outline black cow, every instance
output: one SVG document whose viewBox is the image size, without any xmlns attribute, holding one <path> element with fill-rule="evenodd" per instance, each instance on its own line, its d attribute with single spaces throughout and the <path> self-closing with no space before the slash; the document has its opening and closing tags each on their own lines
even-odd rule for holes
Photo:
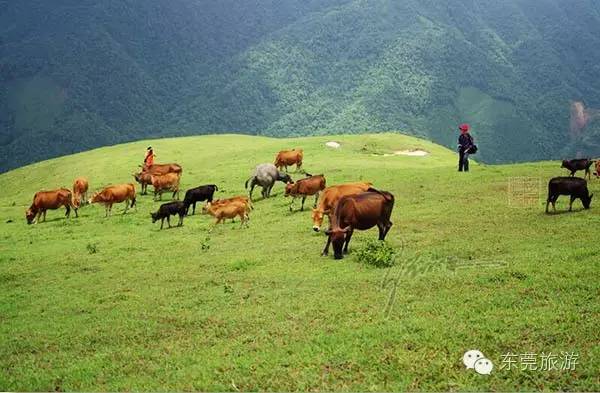
<svg viewBox="0 0 600 393">
<path fill-rule="evenodd" d="M 589 209 L 593 194 L 590 195 L 587 186 L 586 180 L 578 177 L 557 177 L 552 179 L 551 179 L 548 185 L 548 196 L 546 208 L 546 213 L 548 213 L 549 204 L 552 203 L 554 211 L 556 211 L 555 204 L 556 201 L 560 195 L 570 195 L 570 202 L 569 211 L 572 211 L 572 205 L 575 199 L 580 199 L 585 209 Z"/>
<path fill-rule="evenodd" d="M 183 202 L 186 207 L 186 214 L 188 214 L 190 205 L 193 205 L 193 214 L 195 214 L 195 209 L 197 201 L 205 201 L 212 202 L 215 191 L 218 191 L 218 187 L 213 184 L 208 185 L 204 185 L 194 188 L 187 190 Z"/>
<path fill-rule="evenodd" d="M 573 177 L 577 171 L 581 170 L 585 170 L 584 179 L 586 176 L 591 180 L 591 176 L 590 167 L 595 163 L 591 159 L 585 158 L 587 159 L 583 159 L 563 160 L 562 163 L 561 168 L 567 168 L 571 173 L 569 175 Z"/>
<path fill-rule="evenodd" d="M 171 229 L 170 218 L 171 215 L 179 215 L 179 221 L 178 226 L 182 226 L 184 217 L 187 213 L 185 204 L 180 201 L 175 201 L 163 204 L 159 207 L 158 211 L 154 213 L 150 213 L 153 223 L 160 219 L 161 221 L 161 226 L 160 228 L 162 231 L 165 218 L 167 219 L 168 225 Z"/>
</svg>

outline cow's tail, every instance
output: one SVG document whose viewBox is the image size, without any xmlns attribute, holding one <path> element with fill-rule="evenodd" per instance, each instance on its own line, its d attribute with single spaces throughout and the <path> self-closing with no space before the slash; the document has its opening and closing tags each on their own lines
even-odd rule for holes
<svg viewBox="0 0 600 393">
<path fill-rule="evenodd" d="M 214 185 L 215 191 L 219 191 L 218 187 L 216 186 L 218 185 Z"/>
<path fill-rule="evenodd" d="M 309 173 L 305 172 L 305 176 L 308 177 L 312 177 L 313 175 Z"/>
</svg>

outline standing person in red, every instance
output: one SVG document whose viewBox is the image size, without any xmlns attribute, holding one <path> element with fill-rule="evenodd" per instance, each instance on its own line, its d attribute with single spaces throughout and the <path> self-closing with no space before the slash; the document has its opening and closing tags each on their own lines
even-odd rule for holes
<svg viewBox="0 0 600 393">
<path fill-rule="evenodd" d="M 458 127 L 461 133 L 458 140 L 459 164 L 458 172 L 469 171 L 469 162 L 468 157 L 471 152 L 473 152 L 474 144 L 473 137 L 469 133 L 470 126 L 467 124 L 462 124 Z"/>
<path fill-rule="evenodd" d="M 144 159 L 144 167 L 147 168 L 151 167 L 153 164 L 154 162 L 154 158 L 157 156 L 153 153 L 153 150 L 151 146 L 150 145 L 147 149 L 146 155 Z"/>
</svg>

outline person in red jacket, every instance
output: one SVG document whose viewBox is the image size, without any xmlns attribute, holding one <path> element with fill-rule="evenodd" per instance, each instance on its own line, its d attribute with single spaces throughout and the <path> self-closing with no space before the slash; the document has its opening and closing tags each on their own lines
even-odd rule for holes
<svg viewBox="0 0 600 393">
<path fill-rule="evenodd" d="M 469 169 L 469 162 L 468 157 L 471 150 L 474 146 L 473 137 L 469 133 L 470 126 L 467 124 L 462 124 L 458 127 L 461 133 L 458 140 L 459 164 L 458 172 L 463 172 L 463 170 L 468 173 Z"/>
<path fill-rule="evenodd" d="M 147 151 L 144 160 L 144 165 L 145 167 L 149 167 L 153 165 L 154 161 L 154 159 L 156 156 L 153 152 L 153 150 L 151 146 L 150 145 L 147 149 Z"/>
</svg>

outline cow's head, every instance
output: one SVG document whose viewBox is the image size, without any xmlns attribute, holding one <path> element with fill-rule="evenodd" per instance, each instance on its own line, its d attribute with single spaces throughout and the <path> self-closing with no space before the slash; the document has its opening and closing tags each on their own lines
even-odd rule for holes
<svg viewBox="0 0 600 393">
<path fill-rule="evenodd" d="M 154 213 L 150 213 L 150 215 L 152 219 L 152 223 L 154 223 L 158 220 L 159 216 L 158 218 L 158 212 Z"/>
<path fill-rule="evenodd" d="M 569 166 L 569 161 L 565 160 L 563 160 L 561 166 L 561 168 L 568 168 Z"/>
<path fill-rule="evenodd" d="M 27 223 L 30 224 L 34 223 L 36 214 L 37 212 L 32 208 L 30 208 L 25 212 Z"/>
<path fill-rule="evenodd" d="M 321 226 L 323 221 L 324 216 L 324 212 L 321 210 L 317 209 L 313 209 L 312 211 L 313 229 L 315 232 L 319 232 Z"/>
<path fill-rule="evenodd" d="M 334 252 L 334 259 L 343 259 L 343 248 L 347 232 L 350 230 L 350 226 L 343 228 L 337 228 L 326 231 L 326 233 L 330 238 L 331 242 Z"/>
<path fill-rule="evenodd" d="M 94 203 L 101 202 L 101 198 L 100 195 L 102 195 L 98 192 L 96 192 L 88 199 L 87 203 L 90 204 Z"/>
<path fill-rule="evenodd" d="M 213 204 L 211 202 L 207 202 L 202 208 L 202 214 L 208 214 L 211 210 L 212 207 L 213 209 Z"/>
<path fill-rule="evenodd" d="M 590 207 L 591 202 L 593 195 L 594 194 L 591 194 L 586 197 L 587 198 L 582 198 L 582 202 L 585 209 L 589 209 Z"/>
<path fill-rule="evenodd" d="M 296 184 L 292 182 L 288 182 L 285 187 L 285 191 L 284 196 L 286 197 L 290 196 L 291 193 L 297 191 L 297 186 Z"/>
<path fill-rule="evenodd" d="M 291 177 L 286 173 L 280 171 L 278 174 L 278 179 L 276 179 L 285 183 L 291 183 L 292 181 Z"/>
</svg>

